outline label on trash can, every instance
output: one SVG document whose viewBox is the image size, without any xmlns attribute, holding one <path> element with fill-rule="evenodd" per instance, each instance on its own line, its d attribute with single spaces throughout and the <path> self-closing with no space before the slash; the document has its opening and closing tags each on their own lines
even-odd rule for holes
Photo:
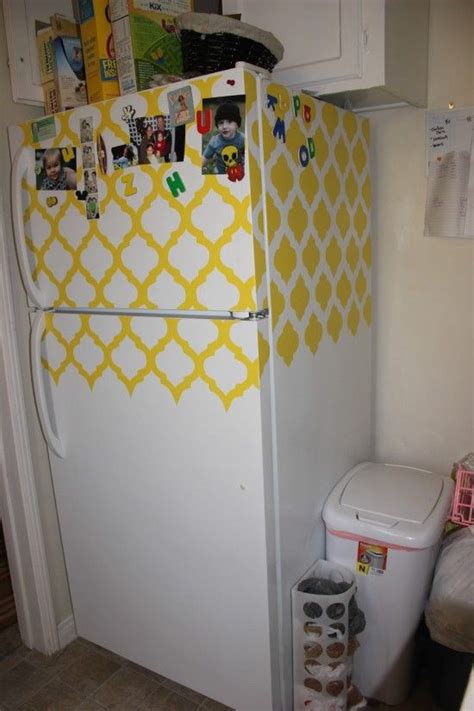
<svg viewBox="0 0 474 711">
<path fill-rule="evenodd" d="M 362 574 L 383 574 L 386 569 L 388 548 L 387 547 L 359 541 L 357 554 L 356 571 Z"/>
</svg>

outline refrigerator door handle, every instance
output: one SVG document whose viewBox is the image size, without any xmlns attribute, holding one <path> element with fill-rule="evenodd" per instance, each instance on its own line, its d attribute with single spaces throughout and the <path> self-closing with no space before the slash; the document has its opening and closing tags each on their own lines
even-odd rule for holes
<svg viewBox="0 0 474 711">
<path fill-rule="evenodd" d="M 22 179 L 27 171 L 29 163 L 29 149 L 23 145 L 17 152 L 14 158 L 12 167 L 11 190 L 12 212 L 14 233 L 18 256 L 21 274 L 25 288 L 29 297 L 38 307 L 42 308 L 46 306 L 45 298 L 33 280 L 26 242 L 23 217 L 22 194 L 21 185 Z"/>
<path fill-rule="evenodd" d="M 268 308 L 265 308 L 258 311 L 243 312 L 231 311 L 231 320 L 252 321 L 256 321 L 263 320 L 267 318 L 269 314 Z"/>
<path fill-rule="evenodd" d="M 211 310 L 207 311 L 197 310 L 158 309 L 108 308 L 80 307 L 50 307 L 49 312 L 61 314 L 77 314 L 107 316 L 123 316 L 134 317 L 190 319 L 215 320 L 235 320 L 251 322 L 266 319 L 270 313 L 267 307 L 258 311 L 221 311 Z"/>
<path fill-rule="evenodd" d="M 31 334 L 31 362 L 33 385 L 38 415 L 42 431 L 46 441 L 51 450 L 60 458 L 65 458 L 66 452 L 63 444 L 53 429 L 48 409 L 48 404 L 45 391 L 41 360 L 41 341 L 45 326 L 45 312 L 39 310 L 34 317 Z"/>
</svg>

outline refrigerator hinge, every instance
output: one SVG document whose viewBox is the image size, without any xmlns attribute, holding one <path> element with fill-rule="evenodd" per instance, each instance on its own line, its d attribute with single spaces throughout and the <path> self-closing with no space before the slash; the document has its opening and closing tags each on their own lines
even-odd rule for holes
<svg viewBox="0 0 474 711">
<path fill-rule="evenodd" d="M 28 308 L 28 312 L 32 314 L 35 314 L 39 312 L 46 313 L 54 313 L 56 309 L 53 307 L 48 307 L 42 308 L 38 306 L 29 306 Z"/>
<path fill-rule="evenodd" d="M 244 312 L 231 311 L 231 315 L 232 319 L 236 320 L 247 321 L 256 321 L 263 320 L 267 318 L 269 314 L 268 308 L 267 308 L 256 311 Z"/>
</svg>

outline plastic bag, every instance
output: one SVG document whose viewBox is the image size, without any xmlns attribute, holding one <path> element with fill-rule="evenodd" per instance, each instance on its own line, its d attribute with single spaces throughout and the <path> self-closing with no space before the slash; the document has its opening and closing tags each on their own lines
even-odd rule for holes
<svg viewBox="0 0 474 711">
<path fill-rule="evenodd" d="M 349 603 L 356 590 L 353 574 L 342 566 L 321 560 L 315 563 L 302 577 L 292 590 L 293 641 L 294 711 L 345 711 L 352 668 L 352 659 L 349 647 Z M 319 579 L 346 584 L 339 587 L 346 589 L 334 594 L 316 594 L 299 590 L 309 579 Z"/>
<path fill-rule="evenodd" d="M 429 599 L 425 611 L 426 623 L 433 640 L 446 647 L 461 652 L 474 653 L 474 526 L 450 534 L 443 544 L 437 562 Z"/>
</svg>

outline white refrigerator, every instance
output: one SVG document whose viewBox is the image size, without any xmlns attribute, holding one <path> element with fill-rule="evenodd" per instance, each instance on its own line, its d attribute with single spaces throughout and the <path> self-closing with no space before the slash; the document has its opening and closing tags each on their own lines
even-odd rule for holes
<svg viewBox="0 0 474 711">
<path fill-rule="evenodd" d="M 370 457 L 371 293 L 370 190 L 367 119 L 289 90 L 245 68 L 235 68 L 39 119 L 10 129 L 14 225 L 18 257 L 32 315 L 31 360 L 39 420 L 47 441 L 77 634 L 238 710 L 290 709 L 292 696 L 290 588 L 312 561 L 324 554 L 323 501 L 338 479 L 353 465 Z"/>
</svg>

